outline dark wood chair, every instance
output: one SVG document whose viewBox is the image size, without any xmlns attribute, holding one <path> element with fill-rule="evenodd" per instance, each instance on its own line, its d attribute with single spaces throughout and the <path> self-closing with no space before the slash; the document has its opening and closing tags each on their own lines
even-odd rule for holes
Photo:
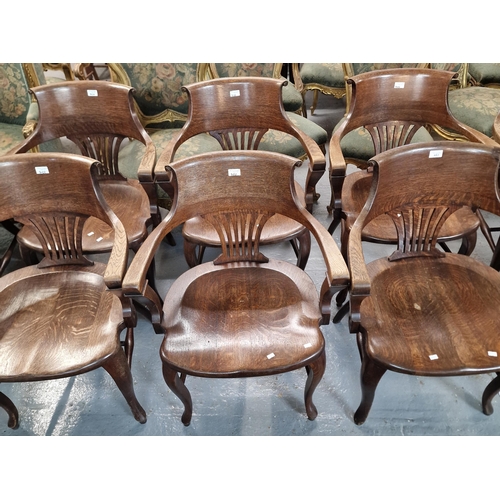
<svg viewBox="0 0 500 500">
<path fill-rule="evenodd" d="M 433 141 L 429 128 L 436 125 L 455 132 L 455 137 L 467 141 L 495 145 L 493 140 L 455 119 L 449 111 L 447 103 L 448 88 L 454 76 L 453 72 L 416 68 L 394 68 L 363 73 L 349 79 L 348 83 L 352 89 L 352 99 L 348 115 L 339 127 L 333 133 L 330 144 L 330 167 L 331 201 L 329 208 L 333 213 L 333 219 L 328 230 L 332 233 L 341 223 L 341 250 L 346 260 L 349 233 L 368 196 L 371 187 L 372 173 L 366 169 L 367 161 L 353 160 L 345 150 L 344 138 L 348 135 L 368 135 L 375 154 L 413 142 Z M 462 243 L 458 253 L 470 254 L 475 247 L 478 227 L 487 235 L 488 228 L 480 213 L 474 215 L 469 208 L 465 207 L 447 220 L 440 231 L 438 243 L 449 252 L 447 242 L 459 239 Z M 382 216 L 364 227 L 363 240 L 383 244 L 396 244 L 397 233 L 389 217 Z M 347 163 L 355 163 L 360 169 L 347 174 Z M 341 305 L 345 299 L 344 293 L 337 296 L 337 305 Z M 401 182 L 406 182 L 404 165 L 401 166 Z M 345 306 L 335 319 L 339 320 L 347 310 Z"/>
<path fill-rule="evenodd" d="M 325 370 L 324 340 L 319 325 L 328 323 L 330 318 L 330 304 L 333 294 L 347 285 L 349 276 L 347 268 L 334 241 L 323 226 L 307 211 L 297 196 L 292 173 L 301 161 L 277 153 L 257 151 L 221 151 L 183 159 L 167 167 L 176 194 L 171 211 L 144 243 L 132 262 L 123 284 L 124 295 L 134 299 L 140 298 L 146 283 L 146 270 L 165 235 L 177 226 L 194 217 L 201 217 L 215 226 L 223 252 L 215 261 L 203 263 L 185 272 L 173 284 L 165 297 L 162 325 L 165 335 L 160 351 L 165 382 L 184 404 L 183 423 L 189 425 L 192 414 L 192 400 L 185 383 L 186 375 L 202 377 L 246 377 L 272 375 L 306 367 L 305 404 L 308 418 L 315 419 L 317 412 L 311 397 Z M 305 226 L 315 236 L 325 261 L 326 275 L 319 294 L 312 279 L 300 268 L 284 261 L 269 259 L 262 254 L 259 242 L 267 221 L 276 213 L 289 217 Z"/>
<path fill-rule="evenodd" d="M 296 143 L 295 149 L 304 149 L 309 160 L 308 172 L 304 191 L 297 183 L 296 190 L 303 204 L 312 212 L 316 184 L 325 171 L 326 160 L 317 143 L 301 131 L 289 118 L 283 109 L 281 90 L 286 81 L 268 78 L 247 77 L 249 78 L 223 78 L 187 85 L 185 89 L 189 98 L 189 109 L 188 118 L 183 128 L 162 153 L 156 165 L 155 172 L 156 181 L 173 198 L 174 194 L 164 167 L 171 162 L 180 146 L 191 138 L 200 134 L 209 134 L 217 140 L 223 150 L 257 150 L 261 145 L 261 140 L 268 131 L 278 131 L 282 136 L 287 136 L 286 141 Z M 297 256 L 297 263 L 303 270 L 308 260 L 311 242 L 309 233 L 302 225 L 277 214 L 266 226 L 261 239 L 261 245 L 272 244 L 283 241 L 290 241 Z M 212 226 L 198 217 L 186 222 L 183 228 L 184 246 L 186 260 L 191 267 L 200 264 L 203 258 L 205 247 L 220 247 L 218 235 Z"/>
<path fill-rule="evenodd" d="M 356 424 L 363 424 L 370 410 L 377 385 L 386 370 L 418 376 L 452 376 L 497 373 L 484 392 L 482 402 L 484 414 L 492 413 L 491 399 L 500 389 L 500 337 L 498 333 L 500 329 L 500 274 L 486 264 L 466 255 L 440 251 L 436 246 L 440 229 L 448 218 L 465 206 L 500 215 L 500 204 L 497 193 L 500 148 L 466 142 L 439 141 L 418 145 L 409 145 L 387 151 L 370 160 L 374 178 L 374 186 L 364 207 L 353 227 L 349 238 L 348 257 L 352 283 L 350 289 L 350 331 L 356 334 L 362 361 L 361 372 L 362 401 L 354 416 Z M 389 257 L 381 258 L 366 264 L 363 257 L 362 241 L 364 228 L 382 213 L 391 218 L 398 234 L 397 250 Z M 402 167 L 405 171 L 403 183 L 400 176 Z"/>
<path fill-rule="evenodd" d="M 148 226 L 159 223 L 160 218 L 153 176 L 156 154 L 154 145 L 135 114 L 131 87 L 104 81 L 73 81 L 36 87 L 32 89 L 39 106 L 39 119 L 33 134 L 8 153 L 24 153 L 39 147 L 56 138 L 66 138 L 75 144 L 82 155 L 98 160 L 102 165 L 99 177 L 101 188 L 109 205 L 125 226 L 130 248 L 135 252 L 148 234 Z M 90 219 L 83 240 L 83 253 L 108 253 L 113 245 L 112 231 L 99 220 Z M 144 144 L 144 154 L 133 170 L 124 173 L 121 167 L 120 146 L 130 139 Z M 17 236 L 21 251 L 26 262 L 33 262 L 31 253 L 42 253 L 42 246 L 32 231 L 24 227 Z"/>
<path fill-rule="evenodd" d="M 120 296 L 120 288 L 127 264 L 128 246 L 124 227 L 108 206 L 97 180 L 103 167 L 93 160 L 81 156 L 58 153 L 29 153 L 3 156 L 0 162 L 0 219 L 16 221 L 31 229 L 40 240 L 45 255 L 39 264 L 15 270 L 0 278 L 0 382 L 26 382 L 70 377 L 102 367 L 111 375 L 130 406 L 135 419 L 143 424 L 147 416 L 135 397 L 129 363 L 132 355 L 128 347 L 133 340 L 134 317 L 130 300 Z M 114 244 L 107 264 L 89 261 L 82 253 L 82 242 L 85 223 L 91 216 L 110 226 L 114 234 Z M 13 402 L 4 394 L 0 392 L 0 405 L 9 415 L 8 427 L 18 427 L 18 412 Z M 120 334 L 126 329 L 126 353 L 121 345 Z"/>
</svg>

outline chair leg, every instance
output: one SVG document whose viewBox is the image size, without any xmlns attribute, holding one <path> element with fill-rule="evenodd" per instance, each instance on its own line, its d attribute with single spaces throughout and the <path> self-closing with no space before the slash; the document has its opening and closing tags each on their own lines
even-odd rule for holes
<svg viewBox="0 0 500 500">
<path fill-rule="evenodd" d="M 313 100 L 310 110 L 311 110 L 311 115 L 313 115 L 316 109 L 318 101 L 319 93 L 319 91 L 314 89 Z"/>
<path fill-rule="evenodd" d="M 493 412 L 492 400 L 500 390 L 500 373 L 497 373 L 497 375 L 488 385 L 485 389 L 483 393 L 482 399 L 482 403 L 483 413 L 486 415 L 491 415 Z"/>
<path fill-rule="evenodd" d="M 184 253 L 185 259 L 190 268 L 194 267 L 202 263 L 205 247 L 200 245 L 194 244 L 185 240 L 184 241 Z"/>
<path fill-rule="evenodd" d="M 186 426 L 189 426 L 192 416 L 192 401 L 191 396 L 183 381 L 183 378 L 165 362 L 163 362 L 162 367 L 164 379 L 167 385 L 172 391 L 181 401 L 184 405 L 185 409 L 181 418 L 182 423 Z"/>
<path fill-rule="evenodd" d="M 16 407 L 12 401 L 4 394 L 0 392 L 0 407 L 4 409 L 7 413 L 9 417 L 8 423 L 8 427 L 15 430 L 19 427 L 19 418 L 18 411 Z"/>
<path fill-rule="evenodd" d="M 463 237 L 461 246 L 460 247 L 458 251 L 459 254 L 470 256 L 474 249 L 476 245 L 477 241 L 477 231 L 474 231 L 473 233 Z"/>
<path fill-rule="evenodd" d="M 132 358 L 134 347 L 134 335 L 133 328 L 128 327 L 130 328 L 127 328 L 125 339 L 123 345 L 129 367 L 131 368 Z"/>
<path fill-rule="evenodd" d="M 23 262 L 28 266 L 35 265 L 39 263 L 39 259 L 34 251 L 20 244 L 19 247 L 20 255 Z"/>
<path fill-rule="evenodd" d="M 378 383 L 386 371 L 387 370 L 373 361 L 366 355 L 366 354 L 362 355 L 361 379 L 362 399 L 360 404 L 354 415 L 354 421 L 356 425 L 360 425 L 364 423 L 371 408 Z"/>
<path fill-rule="evenodd" d="M 113 379 L 125 398 L 131 409 L 135 419 L 143 425 L 147 419 L 145 411 L 139 403 L 135 395 L 132 376 L 125 352 L 120 348 L 117 353 L 109 358 L 103 365 L 103 367 Z"/>
<path fill-rule="evenodd" d="M 320 356 L 312 363 L 306 367 L 306 369 L 308 376 L 306 383 L 304 394 L 306 410 L 309 420 L 314 420 L 317 416 L 318 412 L 312 400 L 313 393 L 323 376 L 326 365 L 326 355 L 324 350 Z"/>
<path fill-rule="evenodd" d="M 337 312 L 333 318 L 332 321 L 333 324 L 338 324 L 349 312 L 349 302 L 345 302 Z"/>
<path fill-rule="evenodd" d="M 311 244 L 311 236 L 309 231 L 305 230 L 297 238 L 290 240 L 290 242 L 297 258 L 297 265 L 300 269 L 304 270 L 306 266 L 310 254 Z"/>
</svg>

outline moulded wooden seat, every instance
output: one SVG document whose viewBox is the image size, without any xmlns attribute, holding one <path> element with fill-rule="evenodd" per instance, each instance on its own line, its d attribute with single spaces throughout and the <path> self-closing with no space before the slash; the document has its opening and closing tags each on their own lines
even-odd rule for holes
<svg viewBox="0 0 500 500">
<path fill-rule="evenodd" d="M 41 86 L 32 89 L 39 105 L 40 117 L 34 132 L 23 143 L 12 149 L 10 153 L 24 153 L 56 138 L 66 138 L 75 144 L 82 155 L 98 160 L 103 166 L 100 173 L 101 188 L 109 205 L 125 226 L 130 248 L 136 252 L 148 233 L 148 226 L 159 221 L 160 217 L 153 178 L 155 147 L 136 115 L 132 98 L 133 89 L 124 85 L 103 81 L 72 81 Z M 90 219 L 87 223 L 83 246 L 84 253 L 110 252 L 113 234 L 98 221 Z M 134 172 L 123 172 L 120 167 L 119 152 L 122 143 L 129 139 L 139 141 L 145 146 L 145 154 Z M 36 237 L 29 229 L 23 228 L 17 236 L 26 262 L 31 262 L 28 252 L 41 252 L 42 248 Z"/>
<path fill-rule="evenodd" d="M 328 209 L 334 214 L 329 229 L 331 233 L 341 224 L 341 250 L 346 260 L 349 233 L 371 189 L 371 172 L 366 170 L 366 162 L 356 163 L 362 169 L 347 174 L 347 164 L 352 160 L 344 157 L 342 140 L 350 131 L 363 129 L 370 136 L 376 154 L 411 143 L 420 131 L 424 130 L 430 142 L 432 138 L 427 128 L 438 126 L 449 131 L 454 131 L 454 137 L 466 141 L 495 145 L 491 139 L 455 119 L 449 110 L 447 100 L 449 85 L 455 75 L 453 72 L 419 68 L 397 68 L 385 70 L 378 70 L 360 74 L 349 79 L 348 83 L 352 90 L 352 99 L 349 111 L 345 119 L 333 133 L 330 144 L 330 169 L 331 201 Z M 458 239 L 463 241 L 458 253 L 470 254 L 474 249 L 477 239 L 477 230 L 480 226 L 483 233 L 488 234 L 488 228 L 479 212 L 475 215 L 466 207 L 451 216 L 441 230 L 438 243 L 449 252 L 447 242 Z M 368 241 L 387 244 L 397 243 L 392 225 L 382 218 L 364 229 L 363 237 Z M 404 164 L 400 172 L 401 183 L 406 182 Z M 337 296 L 337 305 L 341 305 L 345 299 L 345 293 Z M 347 310 L 346 305 L 334 320 L 339 320 Z M 461 174 L 457 168 L 457 176 Z"/>
<path fill-rule="evenodd" d="M 102 367 L 111 375 L 130 406 L 135 419 L 142 423 L 146 422 L 146 414 L 135 397 L 130 369 L 135 321 L 132 304 L 125 298 L 120 299 L 120 287 L 127 263 L 128 246 L 124 227 L 106 203 L 97 179 L 102 166 L 93 160 L 82 156 L 57 153 L 27 153 L 20 155 L 3 156 L 0 162 L 0 170 L 3 180 L 0 186 L 0 216 L 2 220 L 13 219 L 31 228 L 39 237 L 44 251 L 44 257 L 39 264 L 15 270 L 0 278 L 0 382 L 20 382 L 44 380 L 72 376 Z M 112 227 L 114 234 L 114 244 L 107 264 L 92 262 L 83 255 L 81 242 L 84 223 L 90 216 Z M 4 394 L 0 392 L 0 404 L 9 414 L 9 427 L 16 428 L 18 424 L 18 412 L 13 402 Z M 127 330 L 124 351 L 119 335 Z M 42 164 L 46 169 L 45 175 L 38 174 L 36 170 Z"/>
<path fill-rule="evenodd" d="M 316 184 L 324 173 L 326 160 L 318 145 L 295 125 L 284 111 L 281 98 L 281 89 L 286 82 L 270 78 L 249 77 L 216 79 L 189 85 L 185 87 L 189 100 L 189 113 L 185 126 L 164 151 L 157 162 L 155 173 L 157 182 L 173 197 L 174 193 L 170 185 L 164 167 L 171 162 L 180 146 L 191 138 L 203 134 L 209 134 L 217 140 L 223 150 L 254 150 L 258 149 L 265 134 L 270 130 L 278 131 L 299 143 L 307 153 L 309 161 L 309 168 L 304 191 L 298 184 L 296 188 L 303 204 L 312 211 Z M 297 264 L 303 269 L 306 265 L 310 250 L 310 236 L 308 231 L 295 221 L 291 221 L 277 214 L 266 227 L 261 239 L 262 245 L 285 241 L 290 241 L 297 255 Z M 220 240 L 214 229 L 196 218 L 186 222 L 183 230 L 186 260 L 191 267 L 202 262 L 205 246 L 220 246 Z"/>
<path fill-rule="evenodd" d="M 145 271 L 165 235 L 175 227 L 195 217 L 200 217 L 214 226 L 220 237 L 221 255 L 212 262 L 207 262 L 190 269 L 179 277 L 171 286 L 165 298 L 161 324 L 165 335 L 160 351 L 165 382 L 186 406 L 181 421 L 188 426 L 192 415 L 192 400 L 185 383 L 186 375 L 205 377 L 244 377 L 276 374 L 305 367 L 308 375 L 304 396 L 308 418 L 315 419 L 317 411 L 312 401 L 313 392 L 322 378 L 325 367 L 324 339 L 319 326 L 330 321 L 330 304 L 333 294 L 346 286 L 349 278 L 347 268 L 333 239 L 298 200 L 292 175 L 298 160 L 280 154 L 258 151 L 222 151 L 179 160 L 167 168 L 176 194 L 172 210 L 147 239 L 132 262 L 123 285 L 125 295 L 137 301 L 146 285 Z M 308 275 L 300 268 L 284 261 L 271 259 L 262 254 L 259 241 L 266 224 L 276 213 L 293 219 L 311 231 L 318 243 L 325 261 L 326 276 L 320 291 Z M 239 169 L 240 175 L 227 175 L 233 169 Z"/>
<path fill-rule="evenodd" d="M 358 425 L 364 422 L 371 407 L 377 385 L 386 370 L 421 376 L 458 376 L 500 372 L 499 352 L 500 346 L 498 308 L 500 304 L 500 275 L 496 270 L 470 256 L 439 251 L 436 247 L 437 236 L 445 219 L 465 206 L 499 214 L 500 202 L 496 193 L 500 147 L 460 142 L 437 141 L 433 144 L 409 145 L 387 151 L 370 160 L 374 178 L 374 187 L 351 231 L 348 247 L 348 257 L 351 274 L 350 305 L 350 331 L 356 333 L 362 361 L 361 375 L 362 401 L 353 418 Z M 398 232 L 398 247 L 391 256 L 365 263 L 362 248 L 363 228 L 382 214 L 391 217 Z M 500 389 L 500 377 L 496 376 L 483 393 L 483 412 L 492 413 L 491 400 Z M 405 168 L 405 183 L 399 183 L 400 168 Z M 461 174 L 456 176 L 458 164 Z"/>
</svg>

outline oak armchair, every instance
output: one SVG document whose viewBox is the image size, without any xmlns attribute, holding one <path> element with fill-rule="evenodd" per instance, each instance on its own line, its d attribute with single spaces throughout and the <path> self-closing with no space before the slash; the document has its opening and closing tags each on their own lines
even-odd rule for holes
<svg viewBox="0 0 500 500">
<path fill-rule="evenodd" d="M 220 237 L 221 255 L 214 261 L 204 263 L 188 270 L 173 283 L 165 298 L 161 326 L 165 333 L 160 352 L 166 384 L 184 404 L 183 423 L 189 425 L 192 414 L 191 396 L 185 384 L 186 376 L 210 377 L 250 377 L 276 374 L 306 367 L 307 377 L 304 397 L 308 418 L 315 419 L 317 411 L 312 401 L 313 392 L 321 379 L 325 368 L 324 340 L 319 326 L 330 321 L 330 304 L 333 294 L 347 285 L 349 277 L 345 264 L 334 241 L 323 226 L 306 210 L 296 194 L 293 172 L 299 161 L 277 153 L 258 151 L 221 151 L 196 156 L 177 161 L 167 167 L 175 193 L 172 209 L 143 245 L 133 260 L 123 283 L 124 295 L 137 300 L 146 285 L 146 271 L 163 238 L 177 226 L 195 217 L 201 217 L 214 226 Z M 326 276 L 319 292 L 307 274 L 297 266 L 279 260 L 269 259 L 260 251 L 259 240 L 267 222 L 276 213 L 295 220 L 308 229 L 317 240 L 326 264 Z"/>
<path fill-rule="evenodd" d="M 94 160 L 76 155 L 56 153 L 28 153 L 20 155 L 7 155 L 0 158 L 0 220 L 12 219 L 30 228 L 40 241 L 44 256 L 39 264 L 15 270 L 0 278 L 0 383 L 16 383 L 70 377 L 102 367 L 111 375 L 130 407 L 135 419 L 142 423 L 146 422 L 146 414 L 135 397 L 130 369 L 131 352 L 128 346 L 133 343 L 134 309 L 129 300 L 121 296 L 120 288 L 127 264 L 128 246 L 124 227 L 108 206 L 99 185 L 98 178 L 102 166 Z M 82 239 L 90 216 L 110 226 L 114 233 L 113 247 L 107 264 L 91 261 L 82 254 Z M 0 393 L 0 405 L 9 415 L 8 427 L 15 428 L 19 425 L 18 409 L 5 394 Z M 119 336 L 126 329 L 126 355 Z"/>
<path fill-rule="evenodd" d="M 281 90 L 286 81 L 269 78 L 250 77 L 215 79 L 186 86 L 185 91 L 189 99 L 189 112 L 187 122 L 177 136 L 173 138 L 158 160 L 155 170 L 155 180 L 173 199 L 174 191 L 164 167 L 173 161 L 179 148 L 187 141 L 200 134 L 207 134 L 217 140 L 219 150 L 268 150 L 274 146 L 274 142 L 269 142 L 265 139 L 271 134 L 281 135 L 279 152 L 287 151 L 290 156 L 300 156 L 302 151 L 306 152 L 309 162 L 305 190 L 301 186 L 296 187 L 298 195 L 308 210 L 312 211 L 315 195 L 315 187 L 324 172 L 326 160 L 318 145 L 295 125 L 284 110 L 281 100 Z M 275 216 L 267 225 L 261 237 L 261 245 L 285 241 L 290 241 L 296 253 L 299 266 L 304 269 L 309 255 L 310 247 L 310 234 L 302 225 L 280 216 Z M 219 247 L 219 238 L 215 230 L 199 217 L 186 222 L 183 228 L 185 255 L 190 267 L 201 263 L 205 247 Z"/>
<path fill-rule="evenodd" d="M 436 247 L 439 232 L 445 220 L 463 207 L 500 214 L 500 203 L 498 197 L 498 171 L 500 148 L 466 142 L 437 141 L 433 143 L 409 145 L 389 150 L 374 157 L 370 162 L 374 179 L 373 189 L 351 231 L 348 246 L 348 258 L 351 275 L 350 298 L 350 331 L 356 334 L 361 358 L 361 378 L 362 400 L 353 418 L 358 425 L 365 421 L 371 408 L 378 383 L 387 370 L 418 376 L 452 376 L 496 374 L 484 391 L 482 401 L 483 413 L 492 414 L 491 400 L 500 389 L 499 338 L 500 275 L 496 270 L 470 256 L 439 251 Z M 365 264 L 362 245 L 364 227 L 383 214 L 391 218 L 398 233 L 397 250 L 391 255 Z M 403 183 L 400 178 L 402 168 L 405 173 Z"/>
<path fill-rule="evenodd" d="M 79 153 L 99 161 L 103 165 L 99 177 L 101 188 L 108 203 L 125 226 L 130 248 L 135 252 L 148 234 L 148 226 L 159 223 L 160 216 L 153 176 L 156 154 L 154 145 L 136 116 L 133 106 L 132 89 L 126 86 L 102 81 L 73 81 L 34 87 L 32 91 L 36 98 L 41 113 L 34 132 L 23 142 L 11 150 L 11 154 L 28 152 L 33 148 L 55 139 L 64 138 L 76 146 Z M 83 237 L 83 252 L 88 253 L 108 253 L 113 245 L 113 233 L 98 220 L 92 219 L 87 224 L 88 230 Z M 143 145 L 145 152 L 140 162 L 136 163 L 133 171 L 122 168 L 120 150 L 123 142 L 127 142 L 130 138 Z M 31 230 L 23 227 L 17 237 L 25 262 L 32 262 L 32 253 L 42 253 L 42 246 Z"/>
<path fill-rule="evenodd" d="M 416 138 L 420 130 L 429 135 L 426 127 L 437 124 L 456 133 L 472 142 L 494 145 L 494 141 L 457 120 L 449 111 L 447 103 L 448 87 L 453 76 L 452 72 L 424 69 L 407 68 L 375 71 L 352 77 L 349 81 L 352 91 L 352 101 L 348 115 L 332 136 L 330 144 L 330 177 L 332 196 L 329 208 L 333 213 L 333 219 L 328 231 L 333 232 L 342 221 L 341 236 L 343 253 L 345 257 L 349 231 L 363 206 L 370 190 L 372 173 L 366 170 L 360 170 L 347 174 L 347 164 L 351 160 L 343 155 L 342 138 L 363 126 L 372 141 L 372 146 L 377 154 L 387 150 L 405 145 L 413 141 L 421 142 L 424 137 Z M 439 237 L 440 244 L 445 246 L 447 241 L 462 239 L 461 253 L 471 253 L 475 245 L 477 228 L 485 222 L 465 208 L 452 216 L 442 228 Z M 398 238 L 390 220 L 382 217 L 364 229 L 364 238 L 368 241 L 383 243 L 394 243 Z M 405 171 L 402 167 L 401 182 L 405 182 Z"/>
</svg>

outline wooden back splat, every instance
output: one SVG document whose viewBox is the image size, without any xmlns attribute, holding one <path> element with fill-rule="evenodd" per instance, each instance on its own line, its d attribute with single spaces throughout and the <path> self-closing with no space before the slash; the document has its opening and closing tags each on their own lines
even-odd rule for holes
<svg viewBox="0 0 500 500">
<path fill-rule="evenodd" d="M 222 264 L 232 262 L 246 261 L 264 263 L 270 260 L 259 251 L 259 245 L 260 237 L 264 225 L 270 217 L 275 214 L 268 212 L 245 210 L 236 210 L 231 212 L 215 213 L 208 214 L 202 217 L 212 224 L 217 231 L 220 238 L 222 249 L 222 253 L 214 262 L 214 264 Z"/>
<path fill-rule="evenodd" d="M 118 155 L 121 144 L 124 138 L 116 135 L 93 134 L 89 134 L 85 136 L 68 136 L 69 139 L 77 145 L 83 155 L 94 159 L 100 162 L 99 175 L 100 178 L 112 178 L 125 179 L 120 173 L 118 165 Z"/>
<path fill-rule="evenodd" d="M 443 225 L 447 218 L 453 213 L 461 207 L 457 206 L 452 207 L 448 206 L 437 207 L 433 206 L 425 207 L 409 205 L 401 209 L 389 211 L 388 214 L 393 220 L 397 230 L 398 236 L 397 250 L 389 257 L 390 261 L 419 256 L 426 256 L 444 257 L 444 253 L 435 248 L 437 243 L 438 236 Z"/>
<path fill-rule="evenodd" d="M 376 155 L 387 150 L 404 145 L 409 144 L 417 131 L 422 127 L 422 123 L 413 122 L 391 121 L 376 124 L 368 125 L 364 128 L 369 132 L 372 139 Z"/>
</svg>

